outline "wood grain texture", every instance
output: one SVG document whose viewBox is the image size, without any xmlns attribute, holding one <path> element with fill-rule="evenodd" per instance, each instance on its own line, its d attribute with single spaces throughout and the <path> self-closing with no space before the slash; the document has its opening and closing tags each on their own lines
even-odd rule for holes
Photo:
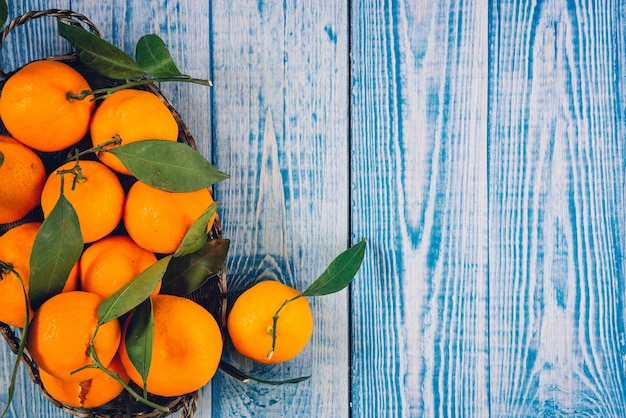
<svg viewBox="0 0 626 418">
<path fill-rule="evenodd" d="M 225 359 L 265 379 L 313 375 L 306 383 L 279 387 L 238 381 L 220 372 L 201 393 L 196 417 L 451 417 L 617 417 L 626 416 L 626 257 L 626 161 L 624 104 L 626 100 L 626 3 L 622 0 L 579 2 L 562 0 L 498 1 L 355 0 L 351 2 L 220 1 L 162 0 L 97 2 L 77 0 L 10 0 L 11 15 L 49 8 L 69 8 L 88 15 L 101 30 L 103 36 L 132 55 L 136 41 L 147 32 L 161 35 L 183 72 L 214 81 L 214 88 L 177 84 L 161 85 L 196 139 L 199 150 L 232 178 L 216 186 L 225 237 L 233 241 L 227 267 L 230 301 L 258 279 L 278 279 L 303 290 L 350 243 L 369 238 L 365 262 L 349 292 L 310 300 L 316 326 L 311 343 L 296 360 L 280 366 L 259 366 L 238 356 L 227 343 Z M 54 21 L 32 22 L 9 36 L 0 58 L 4 69 L 14 69 L 31 60 L 68 51 L 70 45 L 56 37 Z M 68 417 L 42 398 L 22 367 L 10 417 Z M 6 400 L 8 378 L 14 355 L 0 343 L 0 407 Z"/>
<path fill-rule="evenodd" d="M 277 278 L 303 291 L 348 243 L 348 79 L 347 10 L 344 2 L 296 3 L 273 1 L 245 2 L 213 2 L 211 9 L 214 88 L 213 116 L 216 159 L 218 166 L 231 168 L 231 178 L 217 189 L 217 197 L 222 203 L 223 217 L 232 221 L 225 224 L 225 235 L 232 239 L 229 271 L 231 300 L 244 289 L 259 280 Z M 349 403 L 348 345 L 348 307 L 345 293 L 311 300 L 315 329 L 311 344 L 294 360 L 282 366 L 260 367 L 235 355 L 228 357 L 237 365 L 267 378 L 284 378 L 312 374 L 310 381 L 297 385 L 271 387 L 250 383 L 247 388 L 229 377 L 217 376 L 213 386 L 213 416 L 347 416 Z"/>
<path fill-rule="evenodd" d="M 59 37 L 55 36 L 57 24 L 55 18 L 41 17 L 16 28 L 7 38 L 1 52 L 2 69 L 6 72 L 13 71 L 30 61 L 47 57 L 53 55 L 66 53 L 71 50 L 70 45 Z M 42 0 L 18 0 L 10 2 L 10 10 L 9 19 L 34 10 L 45 10 L 51 8 L 49 2 Z M 66 0 L 55 1 L 54 8 L 65 9 L 70 7 L 70 1 Z"/>
<path fill-rule="evenodd" d="M 360 279 L 353 285 L 353 416 L 366 417 L 395 416 L 485 416 L 489 414 L 487 301 L 487 148 L 487 51 L 488 10 L 478 2 L 414 2 L 356 1 L 352 7 L 353 107 L 352 153 L 353 203 L 352 211 L 353 239 L 367 235 L 371 243 Z"/>
<path fill-rule="evenodd" d="M 490 121 L 489 234 L 490 256 L 490 348 L 492 412 L 494 416 L 562 416 L 566 415 L 614 417 L 626 415 L 626 380 L 624 328 L 624 179 L 623 121 L 617 124 L 624 107 L 618 97 L 619 62 L 623 64 L 623 6 L 613 2 L 575 4 L 558 1 L 519 4 L 511 2 L 494 5 L 491 24 L 493 45 L 490 105 L 493 117 Z"/>
</svg>

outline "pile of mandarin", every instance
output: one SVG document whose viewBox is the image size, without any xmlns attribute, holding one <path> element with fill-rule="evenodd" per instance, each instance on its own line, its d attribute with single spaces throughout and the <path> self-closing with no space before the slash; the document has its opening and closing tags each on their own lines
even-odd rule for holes
<svg viewBox="0 0 626 418">
<path fill-rule="evenodd" d="M 158 260 L 160 256 L 174 253 L 190 226 L 214 202 L 207 188 L 191 192 L 170 192 L 155 188 L 137 180 L 125 188 L 121 181 L 131 173 L 114 155 L 106 152 L 95 153 L 92 159 L 69 160 L 49 171 L 44 164 L 45 156 L 67 150 L 89 137 L 94 147 L 105 143 L 109 147 L 150 139 L 177 141 L 179 126 L 168 106 L 151 91 L 124 88 L 99 101 L 72 99 L 67 93 L 78 94 L 92 89 L 83 75 L 66 63 L 42 59 L 25 65 L 5 81 L 0 97 L 0 117 L 9 135 L 0 135 L 0 222 L 9 228 L 0 238 L 0 307 L 0 321 L 20 329 L 30 317 L 25 347 L 39 367 L 42 384 L 51 396 L 67 405 L 84 408 L 98 407 L 117 397 L 124 390 L 119 381 L 93 365 L 87 350 L 92 343 L 101 364 L 127 382 L 132 381 L 152 394 L 169 397 L 193 392 L 207 383 L 216 372 L 222 352 L 223 342 L 220 328 L 211 313 L 192 300 L 179 296 L 160 294 L 159 284 L 151 295 L 154 326 L 150 366 L 145 385 L 123 344 L 129 316 L 107 322 L 96 330 L 100 303 Z M 77 215 L 84 245 L 82 253 L 66 279 L 63 291 L 52 296 L 34 308 L 27 298 L 33 244 L 41 226 L 62 195 L 68 200 Z M 38 211 L 44 215 L 41 221 L 23 221 Z M 207 231 L 213 226 L 214 217 L 207 223 Z"/>
<path fill-rule="evenodd" d="M 143 374 L 137 370 L 125 342 L 132 313 L 101 324 L 98 317 L 101 304 L 164 257 L 175 253 L 189 230 L 214 202 L 208 188 L 183 193 L 166 191 L 135 179 L 116 155 L 102 150 L 151 139 L 178 141 L 179 126 L 167 105 L 151 91 L 127 88 L 118 90 L 96 101 L 74 98 L 92 90 L 85 78 L 69 64 L 52 60 L 42 60 L 27 64 L 8 78 L 3 86 L 0 99 L 0 117 L 10 136 L 0 134 L 0 222 L 7 230 L 0 239 L 0 321 L 20 329 L 27 324 L 26 348 L 39 368 L 41 383 L 51 396 L 66 405 L 81 408 L 95 408 L 115 399 L 131 382 L 151 394 L 168 397 L 194 392 L 210 381 L 220 364 L 223 347 L 221 329 L 211 313 L 197 303 L 184 297 L 160 293 L 160 284 L 151 292 L 153 334 L 148 372 Z M 290 360 L 300 353 L 312 336 L 313 321 L 308 301 L 300 292 L 278 281 L 262 281 L 244 291 L 233 304 L 228 316 L 227 331 L 234 348 L 244 356 L 261 363 L 278 363 Z M 71 205 L 77 217 L 83 248 L 79 258 L 65 279 L 62 292 L 55 293 L 37 307 L 28 300 L 30 271 L 35 255 L 32 250 L 41 226 L 63 197 Z M 49 170 L 40 157 L 65 152 L 86 141 L 90 142 L 91 158 L 73 158 L 70 151 L 67 161 Z M 38 211 L 42 213 L 43 221 L 24 221 Z M 207 232 L 211 229 L 215 219 L 215 214 L 206 223 Z M 105 370 L 94 366 L 93 352 Z M 131 178 L 130 186 L 123 186 L 121 179 Z M 279 312 L 280 325 L 276 331 Z"/>
</svg>

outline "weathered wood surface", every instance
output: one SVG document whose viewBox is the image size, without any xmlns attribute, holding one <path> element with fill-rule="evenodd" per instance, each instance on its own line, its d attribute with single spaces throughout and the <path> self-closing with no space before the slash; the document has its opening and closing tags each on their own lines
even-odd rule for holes
<svg viewBox="0 0 626 418">
<path fill-rule="evenodd" d="M 10 3 L 11 15 L 48 8 L 70 8 L 90 16 L 106 38 L 130 53 L 141 34 L 159 33 L 184 71 L 214 81 L 213 89 L 183 85 L 162 86 L 195 136 L 199 150 L 233 177 L 216 188 L 225 235 L 232 240 L 228 277 L 231 300 L 249 284 L 270 276 L 304 289 L 346 245 L 366 237 L 370 240 L 363 268 L 349 291 L 311 301 L 317 326 L 311 343 L 297 360 L 277 367 L 257 366 L 227 349 L 224 358 L 261 376 L 280 378 L 311 374 L 309 382 L 281 387 L 241 383 L 219 372 L 200 398 L 197 417 L 258 416 L 364 417 L 429 416 L 524 417 L 547 416 L 626 417 L 626 298 L 624 248 L 626 237 L 624 85 L 626 2 L 568 2 L 563 0 L 489 2 L 360 0 L 351 2 L 219 2 L 179 1 L 109 2 L 19 0 Z M 11 35 L 2 51 L 2 67 L 12 69 L 32 59 L 67 51 L 68 45 L 55 37 L 54 22 L 32 23 Z M 10 416 L 55 418 L 65 416 L 40 397 L 23 372 Z M 4 345 L 0 353 L 0 403 L 4 402 L 12 356 Z"/>
</svg>

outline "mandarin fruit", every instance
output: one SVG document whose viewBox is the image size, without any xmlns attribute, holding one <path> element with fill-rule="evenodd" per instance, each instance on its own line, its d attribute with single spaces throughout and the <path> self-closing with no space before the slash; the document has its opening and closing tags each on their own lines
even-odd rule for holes
<svg viewBox="0 0 626 418">
<path fill-rule="evenodd" d="M 243 355 L 258 362 L 267 364 L 284 362 L 291 359 L 301 352 L 312 336 L 313 322 L 312 315 L 308 302 L 305 297 L 300 297 L 282 305 L 287 301 L 301 295 L 298 291 L 277 281 L 266 280 L 256 284 L 242 293 L 235 301 L 227 319 L 227 327 L 229 335 L 236 350 Z M 273 318 L 281 307 L 275 330 L 276 337 L 275 347 L 272 353 L 272 342 Z"/>
<path fill-rule="evenodd" d="M 98 294 L 104 298 L 109 297 L 137 275 L 156 262 L 157 258 L 153 253 L 140 247 L 126 235 L 117 235 L 106 237 L 94 243 L 83 252 L 79 261 L 81 289 L 87 291 Z M 158 293 L 160 285 L 154 290 L 154 294 Z"/>
<path fill-rule="evenodd" d="M 171 112 L 165 104 L 154 94 L 148 91 L 133 89 L 125 89 L 116 92 L 104 99 L 95 112 L 90 125 L 90 132 L 93 145 L 97 146 L 118 137 L 123 145 L 142 140 L 157 139 L 176 141 L 178 137 L 178 125 Z M 117 157 L 107 152 L 101 152 L 98 156 L 102 162 L 117 172 L 129 175 L 130 173 Z M 105 148 L 110 148 L 119 145 L 110 145 Z"/>
<path fill-rule="evenodd" d="M 39 204 L 41 192 L 46 178 L 45 166 L 39 156 L 28 147 L 8 136 L 0 135 L 0 224 L 13 222 L 21 219 L 25 216 Z"/>
<path fill-rule="evenodd" d="M 46 391 L 55 399 L 66 405 L 81 408 L 95 408 L 104 405 L 117 397 L 123 391 L 123 386 L 113 377 L 101 370 L 97 370 L 96 375 L 92 378 L 77 383 L 64 381 L 55 377 L 41 368 L 39 371 L 41 383 Z M 119 356 L 115 356 L 107 368 L 110 371 L 117 374 L 126 384 L 130 380 L 119 360 Z"/>
<path fill-rule="evenodd" d="M 129 235 L 137 244 L 146 249 L 155 253 L 171 253 L 175 252 L 190 227 L 214 201 L 208 188 L 192 192 L 169 192 L 154 188 L 138 180 L 130 189 L 127 194 L 124 210 L 124 224 Z M 207 232 L 211 227 L 216 217 L 213 216 L 207 226 Z"/>
<path fill-rule="evenodd" d="M 125 196 L 123 188 L 116 174 L 102 163 L 96 161 L 80 160 L 81 178 L 73 184 L 74 174 L 58 174 L 59 171 L 71 169 L 76 163 L 70 162 L 62 165 L 49 176 L 44 186 L 41 197 L 41 204 L 45 218 L 47 217 L 56 204 L 60 196 L 62 176 L 64 176 L 64 195 L 73 207 L 77 214 L 84 243 L 91 243 L 104 237 L 113 231 L 120 222 L 122 216 Z"/>
<path fill-rule="evenodd" d="M 30 62 L 20 69 L 7 80 L 2 89 L 0 100 L 0 116 L 6 128 L 15 139 L 36 150 L 49 152 L 62 150 L 79 142 L 86 135 L 95 105 L 88 97 L 82 100 L 68 98 L 68 93 L 77 94 L 91 89 L 84 77 L 70 66 L 62 62 L 47 60 Z"/>
<path fill-rule="evenodd" d="M 91 365 L 92 361 L 87 352 L 91 340 L 97 327 L 98 319 L 98 307 L 103 299 L 98 295 L 83 291 L 72 291 L 58 294 L 45 301 L 36 312 L 30 326 L 27 338 L 27 347 L 33 358 L 40 368 L 57 378 L 65 381 L 78 383 L 98 376 L 98 369 L 92 368 L 85 368 L 77 372 L 78 369 Z M 121 331 L 119 321 L 115 319 L 100 326 L 93 342 L 95 351 L 100 361 L 105 367 L 109 365 L 117 352 L 121 336 Z"/>
<path fill-rule="evenodd" d="M 207 383 L 215 374 L 221 357 L 223 345 L 221 331 L 214 317 L 205 309 L 194 301 L 178 296 L 160 294 L 152 298 L 153 307 L 154 333 L 151 361 L 147 378 L 147 391 L 153 394 L 163 396 L 176 396 L 196 391 Z M 121 361 L 132 381 L 143 388 L 143 380 L 129 358 L 123 339 L 119 351 Z"/>
<path fill-rule="evenodd" d="M 28 296 L 30 272 L 30 259 L 34 241 L 41 224 L 37 222 L 29 222 L 13 227 L 0 237 L 0 260 L 12 266 L 22 279 L 26 293 Z M 26 315 L 23 292 L 18 278 L 14 272 L 2 272 L 2 279 L 0 283 L 0 321 L 18 327 L 23 327 Z M 78 285 L 78 269 L 76 264 L 72 270 L 65 284 L 63 292 L 76 290 Z M 32 309 L 29 302 L 29 314 L 32 319 Z"/>
</svg>

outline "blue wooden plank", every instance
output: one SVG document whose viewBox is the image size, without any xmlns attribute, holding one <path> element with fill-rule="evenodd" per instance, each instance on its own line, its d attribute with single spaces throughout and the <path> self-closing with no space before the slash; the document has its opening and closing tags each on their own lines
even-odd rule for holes
<svg viewBox="0 0 626 418">
<path fill-rule="evenodd" d="M 230 167 L 231 179 L 217 190 L 226 222 L 224 234 L 232 239 L 231 258 L 228 265 L 230 290 L 233 297 L 257 280 L 276 278 L 303 290 L 348 243 L 348 132 L 347 11 L 345 2 L 292 3 L 275 1 L 249 2 L 213 2 L 211 10 L 214 93 L 213 109 L 216 161 L 220 167 Z M 218 376 L 213 385 L 213 415 L 219 416 L 347 416 L 349 403 L 347 302 L 345 293 L 311 301 L 316 325 L 312 341 L 298 358 L 282 366 L 260 367 L 233 355 L 229 358 L 240 367 L 270 378 L 282 378 L 311 374 L 311 380 L 296 386 L 271 387 L 255 384 L 244 387 L 229 377 Z"/>
<path fill-rule="evenodd" d="M 396 2 L 382 1 L 353 1 L 352 16 L 353 102 L 352 159 L 353 203 L 352 214 L 353 238 L 370 237 L 370 247 L 361 276 L 353 286 L 353 385 L 353 415 L 361 417 L 400 416 L 489 416 L 487 252 L 487 135 L 488 9 L 483 2 Z"/>
<path fill-rule="evenodd" d="M 618 99 L 621 87 L 624 50 L 623 5 L 617 2 L 567 4 L 556 0 L 536 3 L 494 2 L 491 22 L 493 43 L 490 106 L 493 115 L 489 132 L 490 176 L 490 348 L 492 412 L 494 416 L 626 416 L 626 370 L 625 366 L 623 261 L 625 228 L 624 219 L 624 190 L 623 106 Z"/>
</svg>

